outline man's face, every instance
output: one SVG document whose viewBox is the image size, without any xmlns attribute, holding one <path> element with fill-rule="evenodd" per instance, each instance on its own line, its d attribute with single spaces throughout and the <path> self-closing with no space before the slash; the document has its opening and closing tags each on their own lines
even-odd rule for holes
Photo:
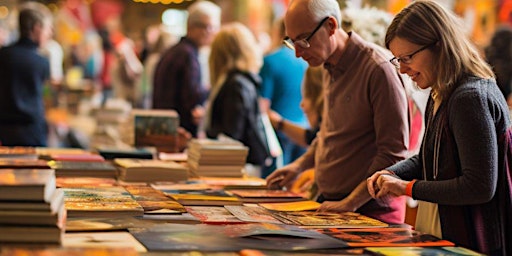
<svg viewBox="0 0 512 256">
<path fill-rule="evenodd" d="M 188 37 L 192 39 L 199 47 L 204 46 L 210 45 L 212 42 L 214 37 L 219 29 L 219 24 L 213 21 L 211 17 L 206 16 L 202 16 L 198 21 L 189 24 L 188 33 Z"/>
<path fill-rule="evenodd" d="M 330 19 L 318 21 L 313 21 L 309 15 L 305 15 L 298 10 L 296 11 L 287 13 L 285 19 L 286 35 L 294 42 L 295 48 L 295 53 L 297 58 L 302 57 L 311 66 L 318 66 L 323 64 L 329 56 L 329 40 L 330 40 L 328 27 L 329 25 Z M 309 47 L 305 47 L 299 41 L 302 40 L 306 40 Z"/>
<path fill-rule="evenodd" d="M 36 24 L 33 29 L 33 40 L 41 46 L 42 46 L 53 37 L 53 26 L 51 20 L 47 20 L 39 24 Z"/>
</svg>

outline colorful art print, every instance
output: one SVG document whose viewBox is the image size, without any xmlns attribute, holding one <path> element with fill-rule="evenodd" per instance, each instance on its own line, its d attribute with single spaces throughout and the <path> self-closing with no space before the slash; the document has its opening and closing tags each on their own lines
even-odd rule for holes
<svg viewBox="0 0 512 256">
<path fill-rule="evenodd" d="M 125 188 L 139 204 L 143 207 L 145 212 L 148 213 L 153 212 L 159 210 L 168 210 L 166 211 L 160 211 L 167 213 L 183 213 L 187 211 L 184 206 L 168 197 L 164 193 L 153 188 L 148 186 L 125 186 Z"/>
<path fill-rule="evenodd" d="M 284 223 L 302 226 L 311 228 L 325 226 L 343 228 L 358 228 L 381 227 L 387 227 L 388 224 L 361 214 L 352 212 L 336 213 L 304 211 L 300 211 L 298 212 L 274 212 L 273 215 L 278 219 Z"/>
<path fill-rule="evenodd" d="M 246 222 L 270 223 L 278 224 L 282 224 L 282 222 L 273 217 L 272 213 L 265 209 L 261 207 L 255 206 L 251 206 L 229 205 L 224 206 L 228 211 L 239 219 Z"/>
<path fill-rule="evenodd" d="M 279 190 L 257 189 L 242 189 L 238 190 L 230 190 L 228 191 L 240 197 L 245 198 L 302 198 L 299 194 L 289 191 Z"/>
<path fill-rule="evenodd" d="M 370 246 L 375 247 L 391 247 L 414 246 L 419 246 L 423 247 L 432 246 L 455 246 L 452 242 L 435 237 L 435 236 L 406 228 L 374 228 L 354 229 L 332 228 L 326 228 L 322 229 L 316 229 L 321 233 L 343 240 L 350 246 L 355 247 L 366 247 Z"/>
<path fill-rule="evenodd" d="M 63 188 L 65 196 L 65 202 L 99 202 L 103 203 L 114 202 L 136 202 L 131 196 L 129 192 L 122 187 L 104 187 L 100 188 L 86 187 L 81 188 Z"/>
<path fill-rule="evenodd" d="M 410 256 L 421 256 L 425 255 L 434 256 L 483 256 L 483 254 L 478 253 L 468 249 L 462 247 L 458 247 L 453 247 L 366 247 L 365 250 L 374 254 L 385 256 L 405 255 Z"/>
<path fill-rule="evenodd" d="M 228 211 L 228 210 L 223 207 L 213 206 L 189 206 L 185 208 L 189 213 L 198 219 L 203 223 L 210 224 L 230 224 L 245 223 L 239 219 Z"/>
</svg>

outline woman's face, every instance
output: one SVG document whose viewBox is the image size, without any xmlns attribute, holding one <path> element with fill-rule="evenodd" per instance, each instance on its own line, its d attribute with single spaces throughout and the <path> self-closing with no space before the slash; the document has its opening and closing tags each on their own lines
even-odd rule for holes
<svg viewBox="0 0 512 256">
<path fill-rule="evenodd" d="M 310 127 L 318 127 L 319 118 L 317 112 L 314 107 L 314 104 L 311 99 L 308 98 L 303 95 L 302 102 L 301 100 L 300 106 L 305 114 L 308 120 Z"/>
<path fill-rule="evenodd" d="M 430 87 L 434 84 L 435 79 L 433 72 L 434 68 L 433 61 L 433 54 L 430 47 L 422 48 L 426 45 L 418 45 L 396 36 L 389 44 L 389 48 L 395 57 L 399 59 L 399 73 L 406 74 L 421 88 L 426 89 Z"/>
</svg>

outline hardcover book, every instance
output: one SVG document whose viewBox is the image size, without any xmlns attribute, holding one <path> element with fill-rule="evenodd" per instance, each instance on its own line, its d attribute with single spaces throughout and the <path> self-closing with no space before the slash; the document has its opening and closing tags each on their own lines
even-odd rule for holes
<svg viewBox="0 0 512 256">
<path fill-rule="evenodd" d="M 62 242 L 62 246 L 66 248 L 92 248 L 97 247 L 120 248 L 132 248 L 138 252 L 147 252 L 146 248 L 141 244 L 129 233 L 125 231 L 117 231 L 115 232 L 90 232 L 72 233 L 68 233 L 64 234 L 64 238 Z"/>
<path fill-rule="evenodd" d="M 110 178 L 117 178 L 117 169 L 111 163 L 104 161 L 95 162 L 95 161 L 90 162 L 76 161 L 52 161 L 47 162 L 53 170 L 54 169 L 57 177 L 87 177 Z"/>
<path fill-rule="evenodd" d="M 20 159 L 0 158 L 0 168 L 3 169 L 50 169 L 49 165 L 48 165 L 47 161 L 38 159 Z"/>
<path fill-rule="evenodd" d="M 0 201 L 39 201 L 50 202 L 53 194 L 56 188 L 56 179 L 54 170 L 50 169 L 0 169 Z"/>
<path fill-rule="evenodd" d="M 57 212 L 63 202 L 64 198 L 64 192 L 60 189 L 56 189 L 52 195 L 49 202 L 41 201 L 0 201 L 0 211 L 46 211 Z"/>
<path fill-rule="evenodd" d="M 134 123 L 134 143 L 135 147 L 144 147 L 148 146 L 152 147 L 156 147 L 158 152 L 178 152 L 178 139 L 179 116 L 177 112 L 173 110 L 147 110 L 137 109 L 132 111 Z"/>
<path fill-rule="evenodd" d="M 120 169 L 119 179 L 128 182 L 142 182 L 165 181 L 170 181 L 174 182 L 185 181 L 188 179 L 188 170 L 184 165 L 169 161 L 142 159 L 119 158 L 114 160 L 114 162 Z"/>
<path fill-rule="evenodd" d="M 293 225 L 297 225 L 306 228 L 319 228 L 323 227 L 338 228 L 363 228 L 386 227 L 388 226 L 388 224 L 361 214 L 352 212 L 336 213 L 304 211 L 300 211 L 298 212 L 274 212 L 273 216 L 277 219 L 286 224 Z"/>
<path fill-rule="evenodd" d="M 425 247 L 436 246 L 455 246 L 452 242 L 435 237 L 435 236 L 406 228 L 371 228 L 353 229 L 331 228 L 316 229 L 321 233 L 343 240 L 350 246 L 355 247 L 392 247 L 415 246 Z"/>
<path fill-rule="evenodd" d="M 34 159 L 32 160 L 38 159 L 38 156 L 36 152 L 36 148 L 34 147 L 18 146 L 11 147 L 5 146 L 0 146 L 0 158 L 17 159 Z"/>
<path fill-rule="evenodd" d="M 102 217 L 125 216 L 142 216 L 144 212 L 143 208 L 139 205 L 123 187 L 117 187 L 87 188 L 64 188 L 65 200 L 65 205 L 68 210 L 68 216 L 73 217 Z"/>
<path fill-rule="evenodd" d="M 62 241 L 62 237 L 64 233 L 63 226 L 26 226 L 4 225 L 0 225 L 0 242 L 30 243 L 43 243 L 60 244 Z"/>
</svg>

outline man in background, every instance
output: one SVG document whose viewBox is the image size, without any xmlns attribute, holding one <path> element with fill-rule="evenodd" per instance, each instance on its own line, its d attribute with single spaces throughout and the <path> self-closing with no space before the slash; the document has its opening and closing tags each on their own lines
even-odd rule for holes
<svg viewBox="0 0 512 256">
<path fill-rule="evenodd" d="M 20 38 L 15 44 L 0 49 L 0 141 L 3 146 L 47 146 L 47 126 L 43 101 L 43 85 L 50 75 L 50 68 L 49 61 L 38 53 L 39 47 L 44 45 L 52 36 L 52 15 L 48 8 L 42 4 L 34 2 L 30 2 L 21 6 L 19 16 L 19 26 Z"/>
<path fill-rule="evenodd" d="M 209 1 L 197 1 L 188 8 L 187 33 L 177 44 L 164 53 L 155 70 L 154 78 L 153 101 L 152 109 L 173 109 L 177 111 L 180 116 L 180 126 L 184 128 L 191 133 L 193 137 L 197 137 L 197 130 L 204 113 L 203 105 L 208 93 L 201 83 L 201 70 L 199 60 L 199 48 L 210 45 L 214 37 L 220 26 L 221 11 L 220 7 Z"/>
</svg>

